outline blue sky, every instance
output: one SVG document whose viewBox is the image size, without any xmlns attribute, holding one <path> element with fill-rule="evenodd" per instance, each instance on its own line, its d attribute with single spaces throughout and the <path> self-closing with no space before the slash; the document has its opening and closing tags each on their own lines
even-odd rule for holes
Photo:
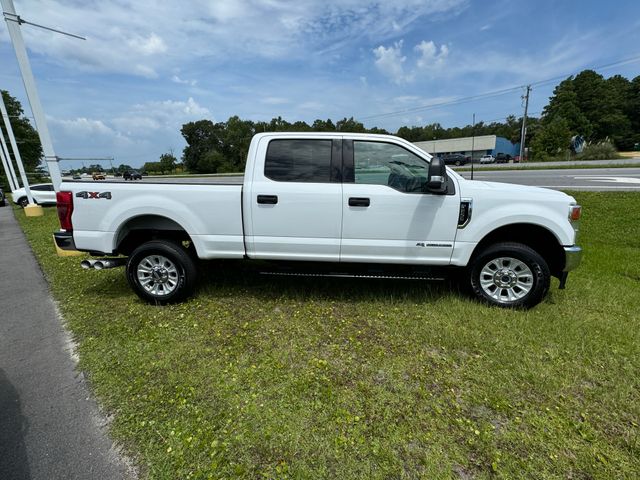
<svg viewBox="0 0 640 480">
<path fill-rule="evenodd" d="M 39 0 L 14 0 L 18 14 L 28 20 L 88 37 L 84 42 L 27 26 L 22 29 L 58 156 L 65 157 L 115 157 L 115 163 L 142 164 L 171 149 L 180 157 L 184 144 L 179 129 L 184 122 L 206 118 L 222 122 L 232 115 L 263 121 L 279 115 L 290 121 L 350 117 L 365 119 L 365 124 L 394 131 L 400 126 L 439 122 L 446 126 L 465 125 L 475 112 L 477 120 L 491 121 L 522 112 L 521 90 L 479 101 L 371 118 L 372 115 L 401 111 L 564 75 L 640 55 L 640 2 L 634 0 L 609 2 L 583 1 L 358 0 L 295 0 L 172 1 L 124 0 L 114 2 Z M 30 112 L 5 24 L 0 25 L 0 86 L 19 98 Z M 536 86 L 531 94 L 530 113 L 540 113 L 555 84 Z M 607 76 L 617 73 L 632 78 L 640 74 L 640 61 L 600 71 Z"/>
</svg>

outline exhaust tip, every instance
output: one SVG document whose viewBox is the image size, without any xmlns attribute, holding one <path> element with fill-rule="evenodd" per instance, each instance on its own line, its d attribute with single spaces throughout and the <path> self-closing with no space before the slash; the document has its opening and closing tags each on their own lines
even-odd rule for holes
<svg viewBox="0 0 640 480">
<path fill-rule="evenodd" d="M 104 269 L 104 265 L 102 261 L 96 261 L 93 266 L 95 270 L 100 270 Z"/>
<path fill-rule="evenodd" d="M 92 263 L 88 260 L 84 260 L 80 262 L 82 263 L 80 264 L 83 269 L 89 269 L 93 268 L 93 267 Z"/>
</svg>

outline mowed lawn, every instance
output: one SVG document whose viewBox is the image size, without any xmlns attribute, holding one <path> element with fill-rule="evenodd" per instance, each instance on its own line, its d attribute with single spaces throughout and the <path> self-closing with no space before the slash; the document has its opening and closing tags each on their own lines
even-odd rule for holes
<svg viewBox="0 0 640 480">
<path fill-rule="evenodd" d="M 198 478 L 304 478 L 361 479 L 394 478 L 575 478 L 640 478 L 640 193 L 574 193 L 584 209 L 579 242 L 586 250 L 583 266 L 569 277 L 567 290 L 559 291 L 555 279 L 547 301 L 530 311 L 511 311 L 483 306 L 436 283 L 258 276 L 204 263 L 204 279 L 196 297 L 181 305 L 160 308 L 143 304 L 129 289 L 122 270 L 86 271 L 79 268 L 79 258 L 56 258 L 50 233 L 58 227 L 54 209 L 47 209 L 44 218 L 30 219 L 15 211 L 43 267 L 62 312 L 78 344 L 81 365 L 106 412 L 113 413 L 112 434 L 138 462 L 143 477 L 169 479 Z"/>
</svg>

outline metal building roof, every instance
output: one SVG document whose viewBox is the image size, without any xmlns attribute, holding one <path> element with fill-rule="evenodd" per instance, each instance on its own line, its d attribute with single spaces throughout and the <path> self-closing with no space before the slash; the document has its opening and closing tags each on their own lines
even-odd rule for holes
<svg viewBox="0 0 640 480">
<path fill-rule="evenodd" d="M 414 142 L 415 145 L 428 153 L 442 153 L 471 151 L 473 146 L 473 151 L 486 150 L 493 150 L 496 146 L 496 135 L 483 135 L 485 136 L 467 137 L 450 139 L 446 139 L 418 142 Z"/>
</svg>

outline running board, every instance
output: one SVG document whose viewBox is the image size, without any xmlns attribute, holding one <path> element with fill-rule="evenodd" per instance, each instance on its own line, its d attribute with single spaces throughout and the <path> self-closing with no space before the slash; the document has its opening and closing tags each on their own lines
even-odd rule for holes
<svg viewBox="0 0 640 480">
<path fill-rule="evenodd" d="M 390 275 L 370 274 L 350 274 L 328 273 L 315 273 L 293 272 L 260 271 L 259 274 L 263 275 L 280 276 L 314 277 L 348 278 L 379 279 L 413 280 L 434 281 L 444 281 L 445 277 L 423 276 Z"/>
</svg>

